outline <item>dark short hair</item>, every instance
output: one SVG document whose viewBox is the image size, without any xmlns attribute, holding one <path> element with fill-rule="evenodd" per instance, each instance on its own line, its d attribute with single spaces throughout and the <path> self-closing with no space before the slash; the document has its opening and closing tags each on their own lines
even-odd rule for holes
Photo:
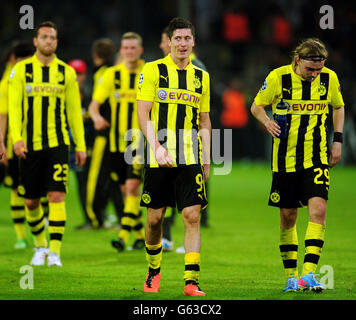
<svg viewBox="0 0 356 320">
<path fill-rule="evenodd" d="M 26 41 L 20 41 L 16 42 L 13 48 L 13 53 L 16 58 L 23 58 L 28 57 L 33 55 L 35 50 L 33 45 L 32 42 Z"/>
<path fill-rule="evenodd" d="M 107 38 L 101 38 L 96 40 L 95 40 L 92 46 L 92 52 L 96 54 L 99 57 L 104 60 L 104 64 L 111 64 L 113 60 L 115 52 L 116 51 L 114 43 L 111 39 Z"/>
<path fill-rule="evenodd" d="M 56 25 L 56 24 L 51 21 L 45 21 L 41 23 L 36 27 L 35 32 L 35 37 L 39 36 L 38 35 L 39 28 L 40 29 L 44 27 L 47 27 L 52 28 L 56 30 L 57 37 L 58 39 L 58 29 Z"/>
<path fill-rule="evenodd" d="M 170 22 L 167 28 L 167 34 L 170 40 L 175 30 L 180 29 L 190 29 L 193 36 L 195 39 L 195 29 L 193 25 L 189 20 L 179 17 L 174 17 Z"/>
</svg>

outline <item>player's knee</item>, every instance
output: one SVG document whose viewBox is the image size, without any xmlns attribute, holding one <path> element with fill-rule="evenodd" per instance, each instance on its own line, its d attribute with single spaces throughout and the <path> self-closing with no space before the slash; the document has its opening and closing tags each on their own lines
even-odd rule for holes
<svg viewBox="0 0 356 320">
<path fill-rule="evenodd" d="M 160 228 L 163 222 L 163 217 L 164 217 L 163 213 L 157 212 L 149 212 L 149 213 L 147 217 L 147 226 L 151 229 L 153 229 Z"/>
<path fill-rule="evenodd" d="M 281 222 L 281 227 L 284 228 L 291 228 L 295 225 L 297 217 L 297 209 L 282 209 L 280 210 Z"/>
<path fill-rule="evenodd" d="M 65 200 L 65 193 L 63 192 L 49 192 L 48 195 L 48 201 L 53 203 L 53 202 L 57 203 L 60 202 L 64 202 Z"/>
<path fill-rule="evenodd" d="M 182 212 L 183 217 L 185 224 L 192 225 L 199 225 L 200 219 L 200 210 L 199 210 L 194 207 L 188 207 L 190 208 L 185 208 Z"/>
<path fill-rule="evenodd" d="M 309 211 L 310 221 L 312 222 L 320 224 L 324 224 L 325 223 L 326 211 L 326 203 L 320 202 L 321 203 L 314 204 L 312 208 L 309 209 L 310 213 Z"/>
<path fill-rule="evenodd" d="M 127 196 L 138 196 L 140 191 L 140 180 L 136 179 L 127 179 L 125 183 L 125 192 Z"/>
<path fill-rule="evenodd" d="M 26 206 L 30 211 L 34 210 L 38 208 L 40 204 L 40 199 L 26 199 L 25 202 Z"/>
</svg>

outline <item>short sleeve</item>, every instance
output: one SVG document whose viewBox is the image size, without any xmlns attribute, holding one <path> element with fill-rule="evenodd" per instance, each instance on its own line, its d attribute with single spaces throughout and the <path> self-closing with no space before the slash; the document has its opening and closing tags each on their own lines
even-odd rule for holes
<svg viewBox="0 0 356 320">
<path fill-rule="evenodd" d="M 344 106 L 344 103 L 343 98 L 341 92 L 341 87 L 337 76 L 335 72 L 332 72 L 331 75 L 330 84 L 331 98 L 330 103 L 333 108 L 338 108 Z"/>
<path fill-rule="evenodd" d="M 99 103 L 103 103 L 109 97 L 114 83 L 113 74 L 110 68 L 104 72 L 102 76 L 98 81 L 98 83 L 95 90 L 93 94 L 93 100 L 95 100 L 99 102 Z"/>
<path fill-rule="evenodd" d="M 157 81 L 157 73 L 155 70 L 155 64 L 151 63 L 146 63 L 143 68 L 140 76 L 137 94 L 137 100 L 147 101 L 151 101 L 153 102 L 155 98 Z"/>
<path fill-rule="evenodd" d="M 210 77 L 208 73 L 204 73 L 205 82 L 204 80 L 203 83 L 203 88 L 204 88 L 202 93 L 201 100 L 200 108 L 200 112 L 210 112 Z"/>
<path fill-rule="evenodd" d="M 254 100 L 257 106 L 264 106 L 271 105 L 274 101 L 276 96 L 278 85 L 278 80 L 274 72 L 272 71 L 267 77 L 264 81 L 263 85 L 262 86 L 256 96 Z"/>
</svg>

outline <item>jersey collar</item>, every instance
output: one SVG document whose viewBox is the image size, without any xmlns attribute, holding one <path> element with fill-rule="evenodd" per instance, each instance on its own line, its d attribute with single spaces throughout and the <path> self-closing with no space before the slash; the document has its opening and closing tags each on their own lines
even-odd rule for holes
<svg viewBox="0 0 356 320">
<path fill-rule="evenodd" d="M 175 67 L 176 69 L 180 69 L 179 68 L 175 62 L 173 60 L 170 53 L 164 58 L 164 59 L 167 65 L 169 65 Z M 189 60 L 187 66 L 183 69 L 187 69 L 192 68 L 191 57 L 189 57 Z"/>
<path fill-rule="evenodd" d="M 34 53 L 33 58 L 36 64 L 40 65 L 41 67 L 44 66 L 45 66 L 38 58 L 36 54 L 37 53 Z M 54 54 L 54 57 L 51 62 L 47 65 L 46 66 L 48 67 L 54 64 L 56 63 L 54 62 L 58 59 L 57 58 L 56 54 Z"/>
</svg>

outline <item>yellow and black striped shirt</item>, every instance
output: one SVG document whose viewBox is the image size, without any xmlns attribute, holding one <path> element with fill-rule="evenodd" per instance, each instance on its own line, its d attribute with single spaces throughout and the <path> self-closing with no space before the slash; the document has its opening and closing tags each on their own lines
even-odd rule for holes
<svg viewBox="0 0 356 320">
<path fill-rule="evenodd" d="M 150 120 L 152 121 L 156 136 L 162 145 L 167 149 L 175 163 L 174 166 L 183 165 L 202 164 L 202 146 L 200 137 L 198 136 L 199 126 L 199 117 L 201 112 L 210 112 L 210 83 L 209 74 L 205 71 L 195 66 L 190 61 L 185 69 L 180 70 L 174 62 L 169 54 L 164 58 L 146 64 L 142 72 L 139 83 L 139 90 L 137 96 L 137 100 L 148 101 L 152 101 L 153 105 L 150 114 Z M 151 148 L 144 148 L 147 152 L 145 162 L 151 167 L 159 167 Z"/>
<path fill-rule="evenodd" d="M 4 116 L 8 117 L 8 83 L 10 74 L 12 69 L 12 66 L 9 62 L 6 66 L 6 67 L 0 82 L 0 114 L 4 115 Z M 11 140 L 11 135 L 7 124 L 6 140 L 7 154 L 7 158 L 12 160 L 13 156 L 13 150 Z"/>
<path fill-rule="evenodd" d="M 139 65 L 135 71 L 136 72 L 130 72 L 124 62 L 109 68 L 105 71 L 93 95 L 93 99 L 97 101 L 101 104 L 108 98 L 110 103 L 111 109 L 110 134 L 110 151 L 124 153 L 128 145 L 131 144 L 130 139 L 127 135 L 128 130 L 133 129 L 139 130 L 139 127 L 137 115 L 137 106 L 136 97 L 138 81 L 144 62 L 143 60 L 139 60 Z"/>
<path fill-rule="evenodd" d="M 336 73 L 328 68 L 324 67 L 319 75 L 312 82 L 305 80 L 294 72 L 292 65 L 287 65 L 274 70 L 269 74 L 255 99 L 256 105 L 261 106 L 272 105 L 272 111 L 275 115 L 276 106 L 282 99 L 291 106 L 287 114 L 287 139 L 273 138 L 272 161 L 272 171 L 277 172 L 294 172 L 301 169 L 306 169 L 316 165 L 324 164 L 328 165 L 327 119 L 329 111 L 329 104 L 334 108 L 338 108 L 344 106 L 339 82 Z"/>
<path fill-rule="evenodd" d="M 70 145 L 70 141 L 67 122 L 72 133 L 76 151 L 86 151 L 81 105 L 80 94 L 75 72 L 74 69 L 56 57 L 46 66 L 40 62 L 35 53 L 33 56 L 16 64 L 10 75 L 9 86 L 9 124 L 14 145 L 18 140 L 24 140 L 27 146 L 29 151 L 35 151 L 42 150 L 63 145 Z"/>
</svg>

